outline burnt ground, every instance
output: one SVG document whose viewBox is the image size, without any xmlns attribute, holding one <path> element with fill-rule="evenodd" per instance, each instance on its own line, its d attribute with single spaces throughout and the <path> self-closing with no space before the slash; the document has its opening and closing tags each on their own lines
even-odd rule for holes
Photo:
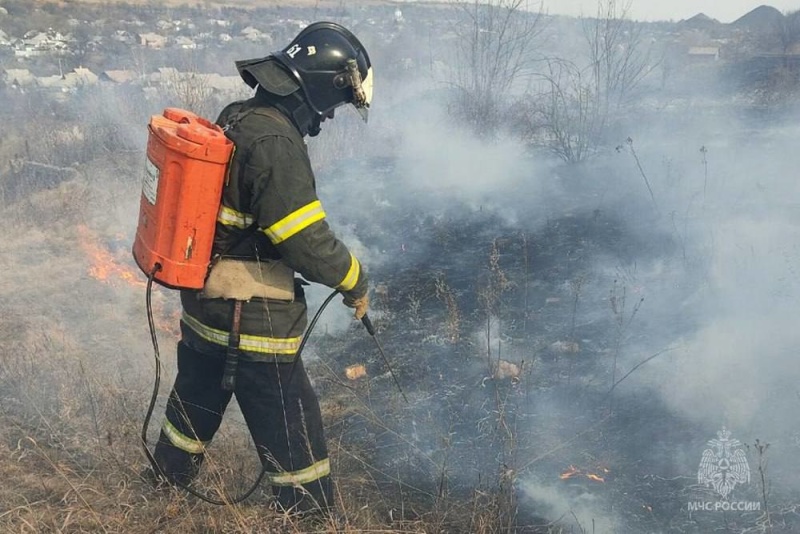
<svg viewBox="0 0 800 534">
<path fill-rule="evenodd" d="M 778 469 L 767 470 L 769 518 L 761 512 L 688 512 L 688 502 L 720 499 L 697 481 L 698 463 L 716 429 L 676 413 L 649 385 L 659 380 L 658 364 L 668 361 L 681 337 L 690 335 L 703 323 L 681 305 L 703 285 L 706 266 L 687 247 L 667 216 L 651 213 L 630 197 L 604 202 L 600 185 L 589 188 L 583 180 L 562 184 L 565 194 L 541 203 L 524 218 L 487 206 L 423 198 L 408 202 L 388 160 L 366 165 L 377 193 L 391 201 L 372 212 L 370 226 L 334 213 L 369 250 L 381 253 L 369 266 L 374 289 L 372 314 L 382 344 L 409 402 L 405 403 L 371 340 L 357 323 L 334 333 L 313 332 L 309 345 L 309 366 L 322 401 L 337 482 L 355 524 L 401 532 L 613 532 L 617 533 L 796 532 L 800 527 L 795 511 L 799 497 L 785 488 Z M 91 527 L 70 525 L 72 516 L 110 531 L 155 531 L 147 526 L 168 520 L 190 532 L 226 531 L 222 525 L 237 524 L 240 532 L 263 532 L 265 491 L 243 507 L 218 512 L 191 499 L 153 496 L 136 478 L 144 463 L 137 436 L 151 386 L 152 361 L 142 309 L 143 289 L 118 279 L 109 284 L 89 277 L 91 262 L 76 241 L 76 227 L 88 222 L 79 208 L 94 199 L 68 188 L 33 197 L 23 213 L 41 204 L 38 217 L 69 214 L 69 224 L 51 224 L 55 232 L 8 232 L 9 250 L 26 252 L 3 258 L 9 267 L 5 294 L 10 311 L 0 322 L 9 341 L 3 346 L 2 415 L 15 421 L 2 444 L 9 449 L 14 483 L 4 496 L 16 512 L 0 517 L 12 530 L 27 521 L 49 531 L 91 531 Z M 253 478 L 255 453 L 233 408 L 211 450 L 221 455 L 223 486 L 241 492 Z M 130 267 L 128 217 L 123 228 L 95 229 L 97 245 Z M 161 329 L 165 376 L 155 418 L 159 419 L 174 367 L 174 331 Z M 751 483 L 735 492 L 737 500 L 762 501 L 758 456 L 749 442 Z M 158 292 L 161 325 L 175 325 L 175 294 Z M 346 366 L 365 363 L 368 377 L 351 382 L 343 377 Z M 197 486 L 212 489 L 219 474 L 206 472 Z M 512 198 L 507 201 L 518 210 L 528 199 Z M 81 491 L 101 501 L 74 500 Z M 47 459 L 35 466 L 23 463 L 38 458 Z M 137 186 L 123 196 L 135 198 Z"/>
<path fill-rule="evenodd" d="M 705 426 L 674 413 L 657 394 L 636 385 L 640 374 L 652 381 L 645 358 L 668 359 L 674 341 L 697 328 L 696 319 L 675 304 L 691 297 L 702 282 L 703 263 L 686 261 L 686 250 L 658 213 L 632 224 L 631 216 L 600 202 L 596 208 L 571 209 L 565 205 L 526 224 L 511 224 L 500 214 L 458 206 L 438 212 L 384 209 L 377 213 L 378 222 L 355 233 L 368 247 L 383 251 L 390 258 L 369 272 L 377 287 L 372 313 L 383 345 L 409 402 L 406 406 L 370 339 L 355 325 L 343 336 L 316 338 L 312 343 L 328 361 L 316 372 L 321 398 L 333 398 L 351 413 L 332 429 L 330 439 L 355 444 L 362 453 L 358 467 L 366 465 L 393 513 L 409 520 L 442 516 L 446 532 L 474 530 L 474 509 L 460 509 L 456 502 L 478 506 L 512 532 L 548 532 L 560 527 L 564 532 L 793 532 L 800 528 L 789 494 L 782 503 L 773 502 L 769 521 L 762 512 L 688 512 L 689 501 L 719 500 L 712 490 L 697 483 L 697 466 L 706 441 L 714 437 Z M 650 292 L 662 300 L 657 313 L 648 314 L 647 284 L 658 282 L 636 271 L 657 262 L 669 264 L 670 294 Z M 736 497 L 748 501 L 763 501 L 755 451 L 748 447 L 753 479 Z M 369 378 L 350 383 L 336 378 L 352 363 L 366 363 Z M 592 191 L 576 192 L 577 205 L 592 205 L 579 195 L 591 196 Z M 515 377 L 505 374 L 508 362 L 516 366 Z M 646 238 L 639 225 L 649 226 Z M 351 462 L 340 458 L 344 470 Z"/>
</svg>

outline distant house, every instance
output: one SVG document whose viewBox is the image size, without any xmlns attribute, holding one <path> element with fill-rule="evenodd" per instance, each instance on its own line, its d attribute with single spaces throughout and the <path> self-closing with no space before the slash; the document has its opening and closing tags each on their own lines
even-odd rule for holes
<svg viewBox="0 0 800 534">
<path fill-rule="evenodd" d="M 113 40 L 117 41 L 122 43 L 131 45 L 136 43 L 137 41 L 136 37 L 132 33 L 125 30 L 116 30 L 112 37 Z"/>
<path fill-rule="evenodd" d="M 210 73 L 201 75 L 207 86 L 218 92 L 229 93 L 238 92 L 247 88 L 241 77 L 237 75 L 229 76 L 225 76 L 215 73 Z"/>
<path fill-rule="evenodd" d="M 65 83 L 65 78 L 61 75 L 53 75 L 49 76 L 40 76 L 36 78 L 36 84 L 40 89 L 49 90 L 54 92 L 67 91 L 69 87 Z"/>
<path fill-rule="evenodd" d="M 160 49 L 165 47 L 167 43 L 167 38 L 159 34 L 153 33 L 143 33 L 139 35 L 139 41 L 140 45 L 147 47 L 156 49 Z"/>
<path fill-rule="evenodd" d="M 15 49 L 14 51 L 15 57 L 24 58 L 29 58 L 44 55 L 47 49 L 47 44 L 49 40 L 46 33 L 42 32 L 29 32 L 24 35 L 22 40 L 17 40 L 15 44 Z"/>
<path fill-rule="evenodd" d="M 81 66 L 79 66 L 69 73 L 65 74 L 65 78 L 70 83 L 68 84 L 78 86 L 93 85 L 97 83 L 99 79 L 99 77 L 89 69 Z"/>
<path fill-rule="evenodd" d="M 714 46 L 698 47 L 690 47 L 687 53 L 689 60 L 696 63 L 703 62 L 709 62 L 718 61 L 720 57 L 720 47 Z"/>
<path fill-rule="evenodd" d="M 37 85 L 36 84 L 36 77 L 27 69 L 4 69 L 3 74 L 3 81 L 6 87 L 12 87 L 18 89 L 23 89 Z"/>
<path fill-rule="evenodd" d="M 131 82 L 137 78 L 137 76 L 135 72 L 131 70 L 105 70 L 99 76 L 99 81 L 120 84 Z"/>
<path fill-rule="evenodd" d="M 257 42 L 261 42 L 272 43 L 272 39 L 271 36 L 251 26 L 249 26 L 241 31 L 242 36 L 246 39 L 250 41 Z"/>
<path fill-rule="evenodd" d="M 164 78 L 173 78 L 179 76 L 180 72 L 176 68 L 172 67 L 159 67 L 157 70 L 158 75 Z"/>
<path fill-rule="evenodd" d="M 147 76 L 147 82 L 153 85 L 156 85 L 168 83 L 173 83 L 180 78 L 181 74 L 178 70 L 172 67 L 161 67 L 157 69 L 157 71 L 152 73 Z"/>
<path fill-rule="evenodd" d="M 18 57 L 26 58 L 44 55 L 50 53 L 66 53 L 69 48 L 69 43 L 75 40 L 69 35 L 64 35 L 57 31 L 50 29 L 46 32 L 31 30 L 24 35 L 22 40 L 18 40 L 15 44 L 15 56 Z"/>
<path fill-rule="evenodd" d="M 59 75 L 44 76 L 36 78 L 36 84 L 41 89 L 55 93 L 71 93 L 83 87 L 94 85 L 98 82 L 99 77 L 90 70 L 83 67 L 78 67 L 69 72 Z"/>
<path fill-rule="evenodd" d="M 198 47 L 197 43 L 189 37 L 183 36 L 179 36 L 175 38 L 175 45 L 183 49 L 197 49 Z"/>
</svg>

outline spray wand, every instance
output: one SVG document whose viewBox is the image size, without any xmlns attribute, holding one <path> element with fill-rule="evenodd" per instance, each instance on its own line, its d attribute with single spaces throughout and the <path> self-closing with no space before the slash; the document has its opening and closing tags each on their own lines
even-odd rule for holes
<svg viewBox="0 0 800 534">
<path fill-rule="evenodd" d="M 392 368 L 378 339 L 375 334 L 375 329 L 366 313 L 361 320 L 367 331 L 374 341 L 383 360 L 385 365 L 389 371 L 397 387 L 405 402 L 409 405 L 409 402 Z"/>
<path fill-rule="evenodd" d="M 401 395 L 406 403 L 410 404 L 391 366 L 379 341 L 376 336 L 376 331 L 372 323 L 366 313 L 360 320 L 374 341 L 382 358 L 385 365 L 389 371 Z M 310 323 L 306 334 L 301 345 L 301 349 L 310 333 L 313 329 L 320 315 L 321 311 L 339 291 L 335 289 L 325 301 Z M 292 364 L 288 379 L 288 382 L 291 382 L 298 360 L 299 362 L 301 350 L 299 350 L 295 359 Z"/>
</svg>

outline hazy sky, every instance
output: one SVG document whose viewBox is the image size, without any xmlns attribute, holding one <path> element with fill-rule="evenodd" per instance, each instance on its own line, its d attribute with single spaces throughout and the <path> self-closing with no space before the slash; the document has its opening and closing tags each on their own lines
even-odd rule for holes
<svg viewBox="0 0 800 534">
<path fill-rule="evenodd" d="M 631 17 L 642 20 L 679 20 L 691 17 L 700 12 L 724 22 L 731 22 L 753 9 L 763 4 L 770 5 L 784 12 L 800 9 L 800 0 L 633 0 L 631 6 Z M 546 9 L 550 14 L 585 15 L 593 15 L 596 11 L 597 0 L 544 0 Z M 626 0 L 617 0 L 621 5 Z"/>
</svg>

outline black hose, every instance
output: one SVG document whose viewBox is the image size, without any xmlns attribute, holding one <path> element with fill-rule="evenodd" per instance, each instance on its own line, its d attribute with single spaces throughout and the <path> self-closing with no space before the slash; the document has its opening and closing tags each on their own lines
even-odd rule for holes
<svg viewBox="0 0 800 534">
<path fill-rule="evenodd" d="M 147 445 L 147 433 L 156 402 L 160 386 L 161 372 L 161 362 L 157 336 L 153 317 L 151 300 L 152 286 L 156 274 L 162 267 L 157 262 L 149 275 L 146 290 L 146 308 L 156 367 L 154 387 L 142 428 L 141 437 L 143 447 L 147 458 L 156 476 L 161 476 L 161 469 Z M 204 494 L 177 480 L 172 479 L 169 483 L 173 484 L 205 502 L 216 505 L 228 505 L 241 503 L 252 495 L 260 485 L 267 472 L 268 463 L 264 463 L 256 480 L 250 488 L 239 496 L 231 497 L 223 492 L 222 499 L 215 499 Z M 297 351 L 295 360 L 291 371 L 294 372 L 294 367 L 299 359 L 310 334 L 322 313 L 328 304 L 339 291 L 335 289 L 326 299 L 315 314 Z"/>
</svg>

